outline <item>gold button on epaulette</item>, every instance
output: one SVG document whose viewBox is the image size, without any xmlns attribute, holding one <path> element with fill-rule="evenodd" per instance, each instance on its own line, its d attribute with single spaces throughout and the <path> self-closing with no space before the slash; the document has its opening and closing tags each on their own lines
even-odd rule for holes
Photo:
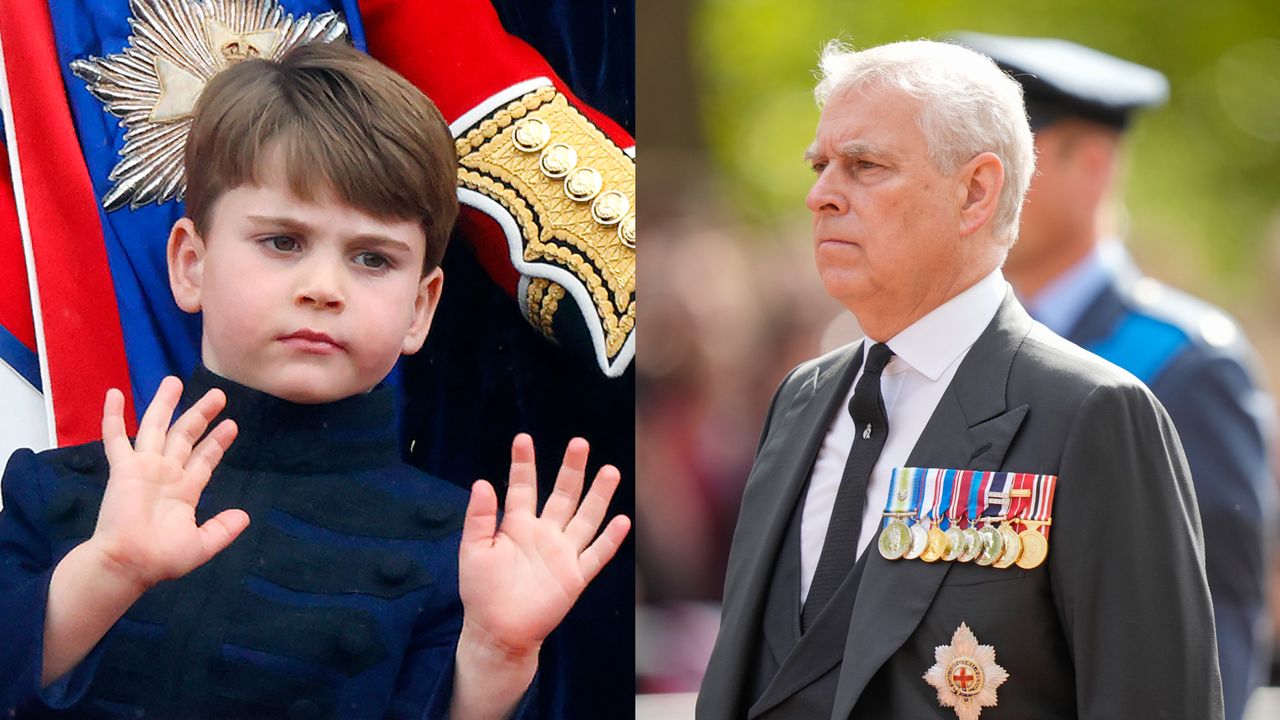
<svg viewBox="0 0 1280 720">
<path fill-rule="evenodd" d="M 592 217 L 602 225 L 611 226 L 620 222 L 630 209 L 630 203 L 626 195 L 616 190 L 609 190 L 598 195 L 592 205 Z"/>
<path fill-rule="evenodd" d="M 543 149 L 551 139 L 551 127 L 545 122 L 537 118 L 525 118 L 514 124 L 512 139 L 518 149 L 524 152 L 535 152 Z"/>
<path fill-rule="evenodd" d="M 599 194 L 603 186 L 603 178 L 598 171 L 590 167 L 583 167 L 575 170 L 565 177 L 564 184 L 565 193 L 573 200 L 579 202 L 587 202 Z"/>
<path fill-rule="evenodd" d="M 636 236 L 635 217 L 633 213 L 625 217 L 619 224 L 617 231 L 618 236 L 625 246 L 636 249 Z"/>
<path fill-rule="evenodd" d="M 544 148 L 540 158 L 540 168 L 542 173 L 550 178 L 557 179 L 565 177 L 576 165 L 578 159 L 577 152 L 570 146 L 563 143 L 557 143 Z"/>
</svg>

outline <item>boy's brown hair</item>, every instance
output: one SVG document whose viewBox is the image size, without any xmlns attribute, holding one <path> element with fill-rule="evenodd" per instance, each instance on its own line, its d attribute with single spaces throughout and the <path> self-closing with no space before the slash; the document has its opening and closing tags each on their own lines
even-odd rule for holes
<svg viewBox="0 0 1280 720">
<path fill-rule="evenodd" d="M 432 101 L 401 76 L 365 54 L 343 44 L 314 43 L 297 47 L 278 61 L 254 59 L 240 62 L 215 76 L 204 89 L 196 105 L 185 152 L 187 213 L 200 233 L 206 235 L 213 205 L 226 190 L 261 181 L 262 160 L 278 146 L 291 192 L 309 202 L 330 188 L 344 202 L 382 220 L 419 220 L 426 238 L 425 273 L 439 265 L 457 214 L 455 146 L 445 120 Z"/>
</svg>

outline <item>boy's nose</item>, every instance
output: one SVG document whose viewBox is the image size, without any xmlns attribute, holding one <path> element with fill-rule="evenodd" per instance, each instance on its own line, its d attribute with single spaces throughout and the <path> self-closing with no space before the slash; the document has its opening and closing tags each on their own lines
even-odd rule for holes
<svg viewBox="0 0 1280 720">
<path fill-rule="evenodd" d="M 306 277 L 301 281 L 295 294 L 295 305 L 323 310 L 341 310 L 346 303 L 338 280 L 332 273 L 317 270 Z"/>
</svg>

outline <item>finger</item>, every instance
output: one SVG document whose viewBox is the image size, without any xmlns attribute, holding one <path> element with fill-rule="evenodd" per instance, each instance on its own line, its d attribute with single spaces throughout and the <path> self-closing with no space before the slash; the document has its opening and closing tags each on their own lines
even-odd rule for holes
<svg viewBox="0 0 1280 720">
<path fill-rule="evenodd" d="M 533 440 L 527 433 L 520 433 L 514 438 L 512 446 L 512 458 L 505 507 L 507 515 L 522 513 L 533 514 L 536 509 L 537 495 L 536 466 Z"/>
<path fill-rule="evenodd" d="M 184 467 L 185 473 L 183 495 L 193 500 L 197 498 L 208 482 L 213 472 L 238 433 L 238 427 L 233 420 L 227 419 L 217 425 L 194 449 Z"/>
<path fill-rule="evenodd" d="M 588 584 L 595 578 L 603 567 L 613 558 L 629 531 L 631 524 L 629 518 L 623 514 L 613 518 L 606 527 L 604 531 L 579 557 L 579 568 L 584 579 Z"/>
<path fill-rule="evenodd" d="M 123 393 L 115 387 L 107 391 L 104 403 L 102 427 L 104 447 L 109 463 L 114 466 L 124 461 L 131 453 L 133 448 L 128 438 L 125 423 L 123 416 L 124 398 Z"/>
<path fill-rule="evenodd" d="M 589 449 L 587 441 L 581 438 L 573 438 L 567 446 L 564 457 L 553 491 L 543 509 L 542 517 L 555 521 L 562 530 L 571 519 L 577 507 L 582 494 L 582 490 Z"/>
<path fill-rule="evenodd" d="M 189 457 L 195 444 L 204 434 L 210 423 L 225 406 L 227 397 L 220 389 L 213 389 L 208 392 L 190 408 L 180 416 L 169 431 L 164 448 L 164 455 L 183 465 Z"/>
<path fill-rule="evenodd" d="M 182 384 L 176 377 L 168 376 L 161 383 L 152 401 L 145 412 L 139 426 L 138 434 L 135 443 L 135 449 L 139 452 L 152 452 L 159 453 L 163 451 L 166 436 L 172 415 L 181 394 Z"/>
<path fill-rule="evenodd" d="M 498 502 L 495 490 L 491 484 L 484 480 L 478 480 L 473 485 L 463 524 L 461 542 L 463 546 L 475 544 L 488 545 L 492 543 L 496 531 Z"/>
<path fill-rule="evenodd" d="M 222 512 L 207 521 L 199 527 L 198 531 L 202 547 L 202 558 L 197 566 L 202 565 L 231 544 L 251 522 L 247 513 L 239 509 L 230 509 Z"/>
<path fill-rule="evenodd" d="M 620 481 L 620 473 L 614 466 L 606 465 L 600 469 L 576 514 L 565 528 L 566 534 L 579 552 L 589 544 L 603 521 L 610 501 Z"/>
</svg>

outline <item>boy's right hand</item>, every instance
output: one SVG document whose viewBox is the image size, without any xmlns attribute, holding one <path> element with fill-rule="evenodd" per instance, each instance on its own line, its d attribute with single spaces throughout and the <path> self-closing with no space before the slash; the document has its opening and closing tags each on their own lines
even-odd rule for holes
<svg viewBox="0 0 1280 720">
<path fill-rule="evenodd" d="M 227 401 L 223 392 L 216 389 L 209 391 L 177 420 L 170 429 L 169 423 L 182 392 L 182 383 L 175 377 L 166 377 L 144 415 L 134 444 L 127 438 L 123 416 L 124 397 L 118 389 L 108 391 L 104 405 L 103 439 L 110 472 L 94 534 L 87 543 L 98 551 L 106 569 L 142 592 L 161 581 L 184 576 L 225 548 L 249 525 L 249 516 L 242 510 L 229 508 L 197 527 L 195 515 L 196 504 L 213 471 L 237 434 L 235 422 L 226 419 L 196 444 Z"/>
</svg>

